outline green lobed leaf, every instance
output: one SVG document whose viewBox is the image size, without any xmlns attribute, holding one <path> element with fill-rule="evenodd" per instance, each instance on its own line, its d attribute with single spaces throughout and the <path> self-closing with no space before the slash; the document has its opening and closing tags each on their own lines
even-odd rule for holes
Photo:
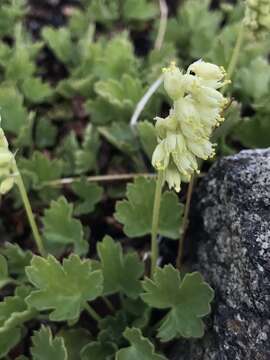
<svg viewBox="0 0 270 360">
<path fill-rule="evenodd" d="M 4 298 L 2 302 L 0 302 L 0 359 L 7 355 L 12 348 L 17 345 L 21 338 L 22 334 L 22 328 L 23 323 L 31 319 L 36 316 L 36 313 L 28 308 L 25 302 L 25 298 L 29 293 L 29 287 L 17 287 L 13 296 L 9 296 Z"/>
<path fill-rule="evenodd" d="M 252 60 L 247 67 L 242 67 L 238 70 L 236 74 L 235 85 L 236 89 L 240 92 L 242 99 L 245 95 L 249 99 L 254 99 L 254 100 L 262 98 L 264 95 L 269 94 L 270 90 L 270 65 L 266 59 L 262 57 L 259 57 L 252 59 Z"/>
<path fill-rule="evenodd" d="M 7 80 L 10 80 L 16 83 L 21 82 L 28 78 L 32 76 L 35 71 L 35 65 L 30 56 L 29 52 L 27 48 L 23 46 L 16 46 L 13 52 L 12 56 L 9 60 L 6 65 L 5 72 L 5 76 Z"/>
<path fill-rule="evenodd" d="M 25 299 L 28 295 L 30 291 L 30 288 L 25 286 L 18 286 L 15 290 L 15 294 L 12 296 L 5 297 L 3 301 L 0 304 L 0 334 L 2 334 L 9 330 L 19 326 L 24 322 L 27 321 L 28 317 L 32 317 L 33 315 L 27 305 Z"/>
<path fill-rule="evenodd" d="M 45 155 L 39 151 L 35 151 L 30 159 L 26 159 L 22 158 L 19 161 L 19 167 L 22 172 L 28 175 L 32 178 L 33 182 L 34 188 L 39 189 L 46 184 L 43 184 L 61 178 L 63 165 L 61 160 L 55 159 L 51 160 Z"/>
<path fill-rule="evenodd" d="M 25 267 L 29 265 L 33 255 L 32 255 L 31 251 L 27 250 L 25 251 L 20 248 L 19 245 L 10 243 L 5 243 L 0 249 L 0 253 L 6 257 L 8 261 L 8 263 L 9 273 L 16 276 L 20 278 L 25 276 Z"/>
<path fill-rule="evenodd" d="M 2 255 L 0 255 L 0 289 L 7 285 L 10 282 L 12 282 L 12 279 L 9 278 L 8 267 L 7 261 L 5 257 Z"/>
<path fill-rule="evenodd" d="M 34 77 L 30 77 L 25 79 L 24 80 L 21 87 L 23 93 L 27 100 L 34 104 L 38 104 L 42 103 L 46 101 L 53 95 L 53 91 L 49 84 L 42 82 L 40 78 Z"/>
<path fill-rule="evenodd" d="M 71 187 L 73 192 L 78 196 L 80 200 L 76 202 L 75 201 L 74 215 L 78 215 L 77 216 L 90 213 L 94 210 L 96 204 L 100 202 L 102 198 L 103 194 L 103 188 L 97 184 L 88 182 L 87 179 L 83 178 L 81 180 L 73 183 Z"/>
<path fill-rule="evenodd" d="M 91 2 L 89 6 L 88 11 L 92 19 L 92 20 L 106 24 L 117 19 L 119 15 L 119 10 L 118 5 L 115 1 L 105 2 L 100 0 L 91 1 Z"/>
<path fill-rule="evenodd" d="M 148 339 L 144 337 L 139 329 L 133 328 L 127 328 L 124 333 L 125 338 L 130 342 L 130 346 L 126 348 L 120 349 L 116 354 L 116 360 L 139 360 L 137 359 L 144 360 L 166 360 L 165 357 L 156 353 L 153 344 Z"/>
<path fill-rule="evenodd" d="M 91 260 L 82 260 L 76 255 L 72 254 L 69 258 L 65 258 L 62 266 L 54 257 L 50 255 L 45 259 L 38 256 L 34 256 L 31 262 L 31 266 L 26 267 L 26 273 L 29 280 L 37 290 L 33 290 L 26 300 L 29 305 L 41 311 L 46 310 L 53 310 L 50 314 L 49 318 L 53 321 L 77 320 L 87 301 L 93 300 L 102 294 L 103 286 L 103 279 L 102 272 L 98 270 L 92 270 Z"/>
<path fill-rule="evenodd" d="M 115 119 L 121 119 L 126 120 L 128 117 L 125 110 L 120 109 L 112 105 L 107 101 L 104 98 L 98 97 L 95 99 L 91 99 L 93 98 L 88 99 L 85 104 L 85 111 L 89 114 L 90 114 L 93 124 L 100 126 L 102 126 L 110 124 L 117 124 L 119 123 L 115 123 Z"/>
<path fill-rule="evenodd" d="M 15 139 L 14 137 L 13 144 L 14 148 L 19 149 L 24 148 L 22 147 L 27 147 L 29 148 L 33 146 L 33 132 L 34 122 L 36 114 L 34 112 L 30 112 L 28 115 L 28 119 L 26 123 L 25 124 L 21 126 L 19 133 Z"/>
<path fill-rule="evenodd" d="M 78 360 L 78 355 L 84 346 L 88 344 L 91 339 L 91 335 L 87 330 L 80 328 L 76 328 L 74 329 L 64 330 L 60 331 L 59 336 L 61 336 L 64 340 L 65 345 L 67 352 L 67 356 L 68 360 Z"/>
<path fill-rule="evenodd" d="M 6 44 L 2 41 L 0 41 L 0 61 L 1 67 L 3 67 L 4 68 L 10 57 L 11 55 L 12 57 L 12 49 Z M 1 29 L 0 31 L 1 33 Z"/>
<path fill-rule="evenodd" d="M 240 22 L 235 22 L 222 28 L 221 30 L 213 40 L 211 48 L 206 56 L 206 60 L 219 65 L 223 66 L 227 68 L 231 58 L 232 54 L 236 41 L 237 35 L 239 31 L 241 24 Z"/>
<path fill-rule="evenodd" d="M 35 331 L 32 337 L 33 346 L 31 348 L 31 354 L 34 360 L 68 360 L 67 350 L 64 343 L 64 339 L 61 337 L 57 337 L 53 338 L 52 333 L 50 328 L 42 325 L 41 329 L 39 331 Z"/>
<path fill-rule="evenodd" d="M 83 78 L 77 78 L 74 76 L 70 76 L 70 77 L 59 82 L 59 83 L 56 90 L 60 95 L 66 98 L 71 98 L 75 96 L 83 96 L 88 97 L 93 91 L 93 86 L 95 79 L 95 77 L 91 74 Z"/>
<path fill-rule="evenodd" d="M 25 14 L 26 10 L 26 1 L 24 0 L 15 0 L 7 4 L 1 4 L 0 13 L 1 22 L 0 25 L 0 34 L 1 38 L 3 36 L 12 35 L 13 33 L 16 22 Z"/>
<path fill-rule="evenodd" d="M 84 137 L 83 142 L 81 148 L 76 151 L 75 156 L 75 172 L 78 174 L 83 174 L 91 170 L 95 170 L 97 166 L 97 160 L 98 152 L 100 145 L 100 140 L 99 135 L 97 131 L 90 123 L 86 128 L 84 132 Z"/>
<path fill-rule="evenodd" d="M 36 125 L 36 129 L 35 138 L 37 146 L 40 149 L 53 146 L 55 143 L 57 135 L 57 130 L 56 126 L 54 126 L 50 120 L 45 118 L 40 118 L 37 124 Z"/>
<path fill-rule="evenodd" d="M 73 11 L 70 15 L 68 21 L 68 26 L 73 36 L 74 38 L 75 36 L 79 38 L 84 35 L 86 31 L 88 26 L 89 26 L 89 22 L 87 14 L 80 10 L 76 8 L 77 9 L 73 9 Z"/>
<path fill-rule="evenodd" d="M 20 133 L 20 129 L 26 124 L 27 124 L 28 120 L 27 112 L 23 104 L 23 99 L 21 95 L 15 87 L 10 86 L 2 84 L 0 88 L 0 112 L 2 120 L 1 125 L 5 131 L 11 132 L 17 135 Z"/>
<path fill-rule="evenodd" d="M 126 298 L 123 301 L 123 311 L 128 315 L 131 320 L 129 324 L 130 325 L 137 328 L 144 329 L 149 323 L 150 318 L 151 314 L 151 309 L 140 297 L 136 299 Z"/>
<path fill-rule="evenodd" d="M 119 81 L 113 79 L 103 80 L 96 83 L 94 87 L 97 94 L 98 95 L 103 98 L 107 101 L 112 105 L 119 108 L 124 109 L 130 110 L 131 114 L 134 107 L 143 95 L 143 88 L 140 80 L 133 77 L 128 74 L 124 74 Z"/>
<path fill-rule="evenodd" d="M 19 342 L 21 338 L 21 332 L 20 328 L 15 328 L 8 331 L 3 334 L 0 334 L 0 359 L 4 358 L 7 356 L 11 349 L 15 347 Z"/>
<path fill-rule="evenodd" d="M 195 0 L 187 0 L 178 9 L 178 16 L 169 20 L 166 35 L 167 40 L 174 42 L 179 46 L 181 46 L 181 56 L 187 61 L 186 55 L 187 56 L 192 59 L 202 57 L 210 50 L 213 39 L 213 34 L 217 34 L 220 26 L 221 18 L 221 12 L 210 10 L 210 0 L 203 0 L 199 1 Z"/>
<path fill-rule="evenodd" d="M 117 243 L 109 236 L 105 236 L 102 241 L 103 242 L 98 243 L 97 248 L 98 254 L 101 260 L 101 267 L 104 278 L 104 293 L 105 295 L 117 292 L 122 292 L 129 297 L 136 299 L 141 291 L 141 285 L 139 280 L 144 271 L 143 263 L 139 260 L 138 256 L 135 252 L 124 254 L 121 245 Z"/>
<path fill-rule="evenodd" d="M 270 146 L 270 126 L 269 115 L 265 114 L 257 113 L 254 117 L 248 118 L 243 119 L 243 121 L 239 123 L 233 131 L 233 138 L 238 141 L 246 147 L 249 148 L 266 148 Z"/>
<path fill-rule="evenodd" d="M 111 126 L 107 127 L 99 127 L 98 129 L 100 133 L 104 136 L 106 140 L 121 151 L 131 156 L 137 154 L 139 149 L 139 145 L 137 140 L 134 134 L 130 128 L 128 124 L 122 123 L 113 123 Z"/>
<path fill-rule="evenodd" d="M 53 51 L 55 55 L 60 61 L 69 66 L 74 64 L 75 55 L 74 54 L 74 46 L 72 42 L 71 35 L 70 31 L 66 28 L 63 27 L 58 29 L 55 29 L 51 27 L 44 27 L 42 30 L 42 36 L 49 48 Z"/>
<path fill-rule="evenodd" d="M 145 21 L 153 19 L 158 13 L 158 8 L 155 3 L 147 1 L 148 0 L 126 0 L 123 4 L 123 15 L 126 20 L 130 21 L 134 20 Z"/>
<path fill-rule="evenodd" d="M 63 163 L 63 171 L 64 175 L 69 175 L 74 174 L 74 170 L 76 166 L 76 153 L 79 148 L 79 144 L 74 131 L 72 131 L 62 140 L 64 141 L 58 145 L 57 150 L 57 155 L 62 159 Z"/>
<path fill-rule="evenodd" d="M 128 37 L 127 32 L 124 32 L 117 35 L 106 42 L 102 53 L 101 53 L 96 62 L 94 71 L 96 75 L 100 80 L 109 79 L 120 79 L 123 74 L 137 75 L 138 65 L 138 60 L 135 55 L 134 48 L 132 43 Z M 110 61 L 107 60 L 110 59 Z"/>
<path fill-rule="evenodd" d="M 98 335 L 98 340 L 102 342 L 102 343 L 106 343 L 110 342 L 118 345 L 119 347 L 123 345 L 124 340 L 123 337 L 123 333 L 125 329 L 129 324 L 128 314 L 123 310 L 118 310 L 117 313 L 112 316 L 111 315 L 107 316 L 100 321 L 99 323 L 99 327 L 100 331 Z"/>
<path fill-rule="evenodd" d="M 75 253 L 81 255 L 87 253 L 88 249 L 88 242 L 84 238 L 83 228 L 80 221 L 72 217 L 73 209 L 73 204 L 68 203 L 64 196 L 60 196 L 56 201 L 51 201 L 50 208 L 45 210 L 42 220 L 44 226 L 43 233 L 44 237 L 49 248 L 53 248 L 54 244 L 57 247 L 61 247 L 69 245 L 73 245 Z"/>
<path fill-rule="evenodd" d="M 169 312 L 165 317 L 158 331 L 158 335 L 161 340 L 165 342 L 181 336 L 186 338 L 195 337 L 195 338 L 202 337 L 204 333 L 204 325 L 201 318 L 210 313 L 210 303 L 213 299 L 214 293 L 212 289 L 203 279 L 201 274 L 197 272 L 186 274 L 182 280 L 180 274 L 172 265 L 167 265 L 163 268 L 158 268 L 155 273 L 154 280 L 147 279 L 143 282 L 143 286 L 145 293 L 141 295 L 142 299 L 150 306 L 160 309 L 170 308 Z"/>
<path fill-rule="evenodd" d="M 35 190 L 38 197 L 42 200 L 44 204 L 48 204 L 52 199 L 56 199 L 59 195 L 59 189 L 50 185 L 50 182 L 56 180 L 60 178 L 63 171 L 63 162 L 58 159 L 51 159 L 46 155 L 39 151 L 35 151 L 30 159 L 28 158 L 20 157 L 17 162 L 18 166 L 23 177 L 24 182 L 26 185 L 28 190 Z"/>
<path fill-rule="evenodd" d="M 116 212 L 114 215 L 117 220 L 124 225 L 124 231 L 128 237 L 137 237 L 146 235 L 151 233 L 154 198 L 156 183 L 154 179 L 148 179 L 140 177 L 135 179 L 134 183 L 127 186 L 127 200 L 118 201 L 116 205 Z M 173 192 L 166 191 L 162 194 L 161 201 L 159 225 L 158 233 L 163 236 L 173 239 L 178 239 L 179 237 L 183 206 L 179 203 L 177 195 Z"/>
<path fill-rule="evenodd" d="M 112 343 L 95 342 L 91 342 L 83 348 L 80 354 L 81 358 L 81 360 L 110 360 L 112 359 L 112 355 L 114 354 L 116 350 L 116 346 Z"/>
</svg>

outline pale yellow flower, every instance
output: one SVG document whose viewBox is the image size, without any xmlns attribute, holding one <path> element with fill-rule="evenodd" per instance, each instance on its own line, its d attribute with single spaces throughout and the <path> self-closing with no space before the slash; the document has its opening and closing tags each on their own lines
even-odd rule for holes
<svg viewBox="0 0 270 360">
<path fill-rule="evenodd" d="M 220 114 L 227 103 L 227 99 L 217 90 L 226 83 L 224 69 L 214 64 L 204 62 L 199 60 L 189 66 L 187 73 L 183 74 L 174 63 L 164 71 L 164 86 L 166 91 L 173 101 L 173 106 L 169 114 L 166 118 L 156 117 L 156 132 L 158 139 L 158 144 L 153 154 L 152 161 L 153 166 L 158 170 L 163 170 L 165 175 L 165 180 L 168 184 L 170 188 L 180 191 L 181 181 L 189 181 L 194 172 L 199 172 L 197 158 L 205 160 L 215 155 L 215 145 L 210 142 L 210 137 L 214 128 L 220 124 L 223 119 Z"/>
</svg>

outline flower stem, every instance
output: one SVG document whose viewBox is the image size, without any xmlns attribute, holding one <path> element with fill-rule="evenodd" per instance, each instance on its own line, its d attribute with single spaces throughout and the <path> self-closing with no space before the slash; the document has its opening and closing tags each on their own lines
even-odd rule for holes
<svg viewBox="0 0 270 360">
<path fill-rule="evenodd" d="M 244 38 L 244 34 L 245 26 L 243 21 L 242 20 L 238 34 L 235 46 L 231 57 L 230 62 L 228 66 L 227 73 L 228 78 L 231 79 L 236 68 L 240 53 Z"/>
<path fill-rule="evenodd" d="M 157 175 L 154 173 L 130 173 L 126 174 L 116 174 L 102 175 L 85 177 L 88 182 L 105 182 L 126 181 L 131 180 L 137 177 L 144 177 L 149 178 L 154 177 Z M 81 178 L 79 175 L 78 177 L 74 177 L 58 179 L 57 180 L 49 181 L 42 183 L 42 186 L 50 186 L 55 187 L 59 186 L 68 185 L 80 180 Z"/>
<path fill-rule="evenodd" d="M 35 221 L 30 202 L 24 185 L 22 177 L 18 169 L 16 164 L 13 166 L 15 167 L 14 171 L 16 174 L 16 183 L 19 189 L 20 194 L 25 208 L 31 229 L 39 252 L 42 256 L 46 256 L 46 252 L 43 243 L 42 239 L 39 233 L 37 225 Z"/>
<path fill-rule="evenodd" d="M 157 37 L 156 39 L 154 48 L 158 50 L 161 50 L 163 44 L 166 31 L 167 27 L 168 15 L 168 7 L 166 1 L 167 0 L 159 0 L 160 10 L 160 19 Z"/>
<path fill-rule="evenodd" d="M 104 296 L 103 295 L 102 299 L 107 306 L 111 312 L 115 312 L 116 311 L 112 303 L 109 299 Z"/>
<path fill-rule="evenodd" d="M 160 210 L 161 198 L 163 183 L 163 171 L 158 171 L 158 174 L 156 184 L 154 203 L 153 212 L 152 224 L 151 237 L 151 278 L 154 275 L 156 268 L 158 257 L 158 244 L 157 237 L 158 233 L 159 217 Z"/>
<path fill-rule="evenodd" d="M 92 318 L 98 322 L 103 319 L 101 317 L 88 303 L 85 303 L 84 307 L 85 309 L 89 314 Z"/>
<path fill-rule="evenodd" d="M 180 236 L 179 242 L 178 251 L 176 262 L 176 266 L 179 270 L 180 269 L 182 262 L 184 246 L 184 242 L 186 233 L 188 226 L 189 214 L 191 201 L 194 183 L 194 176 L 192 176 L 188 186 L 187 195 L 184 213 L 182 228 L 182 232 Z"/>
</svg>

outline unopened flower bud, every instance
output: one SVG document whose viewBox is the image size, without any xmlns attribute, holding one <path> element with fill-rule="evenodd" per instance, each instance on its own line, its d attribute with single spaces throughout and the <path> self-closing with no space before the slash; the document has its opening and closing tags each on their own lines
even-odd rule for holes
<svg viewBox="0 0 270 360">
<path fill-rule="evenodd" d="M 170 163 L 165 172 L 165 180 L 168 184 L 169 188 L 170 189 L 174 188 L 176 192 L 179 192 L 181 188 L 181 177 L 178 170 L 174 164 L 172 163 Z"/>
<path fill-rule="evenodd" d="M 190 74 L 197 76 L 205 80 L 214 80 L 219 81 L 223 79 L 225 75 L 225 71 L 224 68 L 211 63 L 205 62 L 201 60 L 199 60 L 191 64 L 188 68 L 187 73 Z"/>
<path fill-rule="evenodd" d="M 164 87 L 169 96 L 170 96 L 172 100 L 175 100 L 183 96 L 184 92 L 183 84 L 184 80 L 183 75 L 180 70 L 176 66 L 174 62 L 172 62 L 170 66 L 171 67 L 165 68 L 163 69 L 164 75 Z"/>
<path fill-rule="evenodd" d="M 14 184 L 14 178 L 10 177 L 6 179 L 1 182 L 0 187 L 0 194 L 4 195 L 5 194 L 11 190 Z"/>
<path fill-rule="evenodd" d="M 167 166 L 168 166 L 170 153 L 168 151 L 166 145 L 166 140 L 162 140 L 156 147 L 152 156 L 152 162 L 153 166 L 159 170 L 165 170 Z"/>
</svg>

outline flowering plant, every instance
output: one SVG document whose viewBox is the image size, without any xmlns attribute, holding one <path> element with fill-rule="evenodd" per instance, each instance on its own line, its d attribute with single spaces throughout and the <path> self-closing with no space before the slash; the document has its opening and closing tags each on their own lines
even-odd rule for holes
<svg viewBox="0 0 270 360">
<path fill-rule="evenodd" d="M 198 271 L 193 272 L 189 252 L 184 253 L 193 187 L 216 157 L 232 153 L 244 148 L 269 146 L 270 132 L 269 112 L 270 67 L 268 60 L 269 0 L 240 0 L 233 7 L 223 2 L 213 10 L 209 0 L 186 0 L 176 9 L 164 0 L 52 1 L 2 0 L 0 7 L 0 111 L 1 118 L 0 143 L 1 244 L 0 250 L 0 359 L 101 360 L 163 360 L 171 358 L 171 349 L 175 343 L 202 337 L 207 329 L 203 320 L 210 312 L 215 292 Z"/>
<path fill-rule="evenodd" d="M 179 193 L 181 181 L 190 181 L 191 177 L 194 172 L 199 172 L 199 168 L 196 157 L 205 160 L 215 155 L 213 144 L 210 141 L 210 137 L 214 128 L 220 125 L 224 118 L 220 117 L 222 112 L 227 103 L 226 98 L 217 90 L 229 82 L 223 80 L 225 76 L 224 69 L 216 65 L 199 60 L 189 66 L 186 74 L 182 74 L 173 62 L 169 68 L 164 69 L 164 86 L 167 93 L 173 101 L 173 107 L 170 111 L 169 116 L 165 119 L 156 117 L 156 129 L 159 142 L 153 154 L 152 163 L 157 170 L 163 170 L 165 173 L 165 179 L 168 183 L 169 187 L 174 189 Z"/>
</svg>

